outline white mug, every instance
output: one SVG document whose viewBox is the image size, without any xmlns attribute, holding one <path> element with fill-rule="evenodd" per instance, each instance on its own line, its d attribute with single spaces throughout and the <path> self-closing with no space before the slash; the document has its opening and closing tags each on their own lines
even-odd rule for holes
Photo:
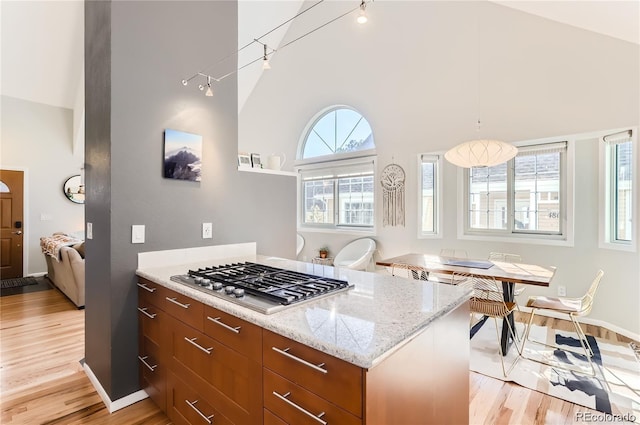
<svg viewBox="0 0 640 425">
<path fill-rule="evenodd" d="M 286 161 L 286 157 L 284 153 L 280 154 L 281 155 L 273 154 L 269 155 L 267 159 L 267 165 L 269 169 L 276 170 L 280 170 Z"/>
</svg>

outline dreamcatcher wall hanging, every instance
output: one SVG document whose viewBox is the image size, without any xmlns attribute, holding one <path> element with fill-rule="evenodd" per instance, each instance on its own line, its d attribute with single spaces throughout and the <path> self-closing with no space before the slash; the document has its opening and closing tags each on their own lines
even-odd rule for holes
<svg viewBox="0 0 640 425">
<path fill-rule="evenodd" d="M 405 201 L 404 197 L 405 185 L 405 173 L 402 167 L 393 163 L 383 169 L 380 181 L 383 189 L 383 226 L 398 226 L 400 225 L 404 227 L 405 223 Z"/>
</svg>

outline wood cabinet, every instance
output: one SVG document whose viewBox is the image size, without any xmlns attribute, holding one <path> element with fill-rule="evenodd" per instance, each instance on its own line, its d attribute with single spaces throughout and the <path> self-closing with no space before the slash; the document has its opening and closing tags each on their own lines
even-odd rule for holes
<svg viewBox="0 0 640 425">
<path fill-rule="evenodd" d="M 209 420 L 217 424 L 263 424 L 262 379 L 262 329 L 258 327 L 142 278 L 139 279 L 140 375 L 141 385 L 159 407 L 177 424 L 207 424 Z"/>
<path fill-rule="evenodd" d="M 354 365 L 269 331 L 263 330 L 263 361 L 265 370 L 271 370 L 286 380 L 290 381 L 349 412 L 359 418 L 362 416 L 363 389 L 363 369 Z M 268 399 L 273 400 L 272 396 L 266 397 L 273 392 L 266 388 L 266 377 L 265 380 L 265 401 Z M 340 421 L 336 423 L 344 423 Z"/>
<path fill-rule="evenodd" d="M 451 424 L 467 423 L 469 390 L 468 369 L 469 351 L 468 328 L 468 303 L 462 304 L 411 338 L 371 369 L 364 369 L 260 327 L 139 277 L 140 384 L 175 424 L 235 424 L 296 425 L 300 424 L 381 425 L 393 423 L 422 424 L 428 423 Z"/>
</svg>

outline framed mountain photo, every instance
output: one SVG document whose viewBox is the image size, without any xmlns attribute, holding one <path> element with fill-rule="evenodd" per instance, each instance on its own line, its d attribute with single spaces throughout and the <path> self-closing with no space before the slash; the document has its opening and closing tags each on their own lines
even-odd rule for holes
<svg viewBox="0 0 640 425">
<path fill-rule="evenodd" d="M 170 129 L 165 129 L 164 134 L 164 159 L 163 174 L 165 178 L 194 181 L 197 182 L 201 181 L 202 147 L 202 136 L 198 135 Z"/>
</svg>

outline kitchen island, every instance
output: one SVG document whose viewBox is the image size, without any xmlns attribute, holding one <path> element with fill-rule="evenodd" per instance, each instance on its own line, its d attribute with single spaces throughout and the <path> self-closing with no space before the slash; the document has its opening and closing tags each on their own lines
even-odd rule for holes
<svg viewBox="0 0 640 425">
<path fill-rule="evenodd" d="M 428 282 L 418 282 L 383 274 L 360 272 L 320 265 L 255 255 L 255 243 L 223 247 L 209 247 L 187 252 L 141 253 L 139 261 L 140 360 L 142 386 L 175 423 L 362 424 L 389 424 L 468 423 L 468 389 L 469 333 L 468 291 L 457 287 Z M 308 274 L 344 280 L 355 285 L 348 291 L 290 306 L 278 312 L 266 315 L 171 280 L 172 276 L 203 266 L 249 261 Z"/>
</svg>

